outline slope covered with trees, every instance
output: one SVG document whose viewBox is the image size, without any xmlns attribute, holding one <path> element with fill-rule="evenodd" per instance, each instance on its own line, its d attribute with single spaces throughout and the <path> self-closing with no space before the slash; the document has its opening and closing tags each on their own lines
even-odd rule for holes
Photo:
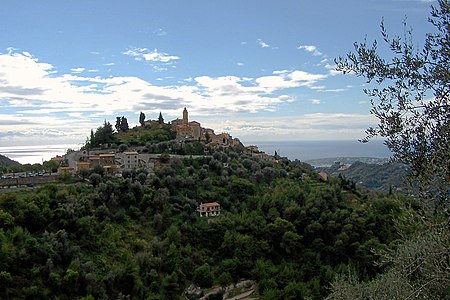
<svg viewBox="0 0 450 300">
<path fill-rule="evenodd" d="M 1 297 L 6 299 L 27 298 L 57 298 L 111 299 L 131 297 L 141 299 L 179 299 L 186 287 L 193 282 L 205 288 L 215 283 L 224 286 L 243 278 L 252 278 L 258 282 L 258 291 L 262 299 L 321 299 L 329 293 L 329 285 L 337 273 L 353 270 L 368 280 L 381 270 L 372 263 L 376 260 L 372 249 L 386 248 L 388 244 L 398 238 L 394 226 L 395 220 L 409 210 L 396 200 L 388 197 L 377 198 L 359 193 L 344 186 L 338 178 L 323 183 L 307 164 L 282 160 L 277 163 L 259 160 L 228 148 L 200 158 L 171 158 L 156 169 L 154 175 L 147 175 L 144 170 L 123 174 L 128 178 L 115 179 L 98 174 L 91 175 L 92 182 L 81 181 L 68 184 L 42 186 L 35 191 L 0 195 L 0 265 Z M 196 208 L 200 203 L 215 201 L 221 203 L 222 213 L 218 218 L 199 218 Z"/>
<path fill-rule="evenodd" d="M 332 176 L 340 176 L 348 180 L 350 180 L 358 186 L 368 189 L 385 192 L 399 191 L 400 192 L 407 193 L 407 184 L 406 180 L 409 170 L 407 166 L 403 164 L 391 162 L 382 164 L 369 164 L 357 161 L 358 162 L 353 163 L 348 167 L 343 168 L 340 163 L 336 163 L 329 167 L 317 168 Z"/>
</svg>

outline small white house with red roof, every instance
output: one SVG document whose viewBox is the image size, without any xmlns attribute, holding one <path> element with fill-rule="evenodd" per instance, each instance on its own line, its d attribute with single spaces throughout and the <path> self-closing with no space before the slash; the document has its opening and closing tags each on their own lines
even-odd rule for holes
<svg viewBox="0 0 450 300">
<path fill-rule="evenodd" d="M 197 212 L 199 212 L 200 217 L 212 217 L 219 216 L 220 214 L 220 204 L 216 202 L 211 202 L 213 203 L 201 203 L 199 207 L 198 205 Z"/>
</svg>

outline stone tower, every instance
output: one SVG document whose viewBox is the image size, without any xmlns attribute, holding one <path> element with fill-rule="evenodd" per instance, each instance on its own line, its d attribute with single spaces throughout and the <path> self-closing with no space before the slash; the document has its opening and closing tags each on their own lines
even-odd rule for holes
<svg viewBox="0 0 450 300">
<path fill-rule="evenodd" d="M 184 125 L 188 125 L 188 112 L 186 108 L 186 106 L 183 111 L 183 123 Z"/>
</svg>

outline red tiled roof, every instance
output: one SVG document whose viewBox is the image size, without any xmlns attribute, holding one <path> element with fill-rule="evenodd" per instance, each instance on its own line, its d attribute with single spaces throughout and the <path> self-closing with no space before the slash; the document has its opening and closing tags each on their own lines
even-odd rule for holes
<svg viewBox="0 0 450 300">
<path fill-rule="evenodd" d="M 206 207 L 211 207 L 220 206 L 220 204 L 216 202 L 211 202 L 213 203 L 205 203 L 201 204 L 201 206 Z"/>
</svg>

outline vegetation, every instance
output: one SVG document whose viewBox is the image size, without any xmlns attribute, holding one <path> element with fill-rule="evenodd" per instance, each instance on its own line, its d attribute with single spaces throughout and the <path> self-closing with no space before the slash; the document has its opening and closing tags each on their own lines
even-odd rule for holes
<svg viewBox="0 0 450 300">
<path fill-rule="evenodd" d="M 387 139 L 386 143 L 394 154 L 396 159 L 408 165 L 412 172 L 412 190 L 429 209 L 422 212 L 420 219 L 412 219 L 407 226 L 397 226 L 398 233 L 403 233 L 401 241 L 390 251 L 377 251 L 382 256 L 378 263 L 384 267 L 383 273 L 374 279 L 368 281 L 350 272 L 344 273 L 334 281 L 332 291 L 327 299 L 448 299 L 450 295 L 449 287 L 450 253 L 449 246 L 450 172 L 450 103 L 450 72 L 449 68 L 450 48 L 450 2 L 446 0 L 438 0 L 439 7 L 432 7 L 430 22 L 435 28 L 435 32 L 427 34 L 424 47 L 421 51 L 416 51 L 411 36 L 411 31 L 407 30 L 404 38 L 396 37 L 390 39 L 382 23 L 382 37 L 393 53 L 392 59 L 387 61 L 379 55 L 376 41 L 371 47 L 367 47 L 366 42 L 355 44 L 355 53 L 349 53 L 346 59 L 342 58 L 338 60 L 338 69 L 365 77 L 369 83 L 375 81 L 378 86 L 365 92 L 372 98 L 372 113 L 380 119 L 378 128 L 369 128 L 367 139 L 379 134 Z"/>
<path fill-rule="evenodd" d="M 366 42 L 355 43 L 355 52 L 350 52 L 347 57 L 338 59 L 338 69 L 345 73 L 352 72 L 367 79 L 368 83 L 376 83 L 374 88 L 364 90 L 372 99 L 372 112 L 379 120 L 378 128 L 368 128 L 366 141 L 376 135 L 386 138 L 386 144 L 394 154 L 395 159 L 410 166 L 415 184 L 421 198 L 434 208 L 444 206 L 449 209 L 450 147 L 450 48 L 450 2 L 446 0 L 438 0 L 439 7 L 432 7 L 430 22 L 436 30 L 427 34 L 423 49 L 416 49 L 410 29 L 405 27 L 405 36 L 391 38 L 381 22 L 381 33 L 383 39 L 393 56 L 387 60 L 378 54 L 378 45 L 376 41 L 369 47 Z"/>
<path fill-rule="evenodd" d="M 166 124 L 160 124 L 156 126 L 137 126 L 125 132 L 119 132 L 115 134 L 116 144 L 125 144 L 129 146 L 144 146 L 147 144 L 152 144 L 161 142 L 165 141 L 169 141 L 175 138 L 174 133 L 170 130 L 170 125 Z"/>
<path fill-rule="evenodd" d="M 97 128 L 96 132 L 91 131 L 91 135 L 87 146 L 92 148 L 99 147 L 111 147 L 111 146 L 113 142 L 114 144 L 115 140 L 114 130 L 111 124 L 105 120 L 103 126 Z"/>
<path fill-rule="evenodd" d="M 407 193 L 407 187 L 405 181 L 405 179 L 409 173 L 406 165 L 392 162 L 383 164 L 369 164 L 361 162 L 356 162 L 351 164 L 348 168 L 344 167 L 339 163 L 336 163 L 329 167 L 323 168 L 318 168 L 318 170 L 322 170 L 332 176 L 341 176 L 351 181 L 361 187 L 364 188 L 388 193 L 398 191 L 403 193 Z"/>
<path fill-rule="evenodd" d="M 431 21 L 438 31 L 428 35 L 423 52 L 414 52 L 411 40 L 390 39 L 383 28 L 383 37 L 395 54 L 392 62 L 387 62 L 377 54 L 377 43 L 368 49 L 365 43 L 356 44 L 356 53 L 338 61 L 339 68 L 378 82 L 381 87 L 366 92 L 377 99 L 372 111 L 380 120 L 379 128 L 368 129 L 368 138 L 378 134 L 388 138 L 387 143 L 398 160 L 410 166 L 423 202 L 400 195 L 367 193 L 356 190 L 353 183 L 342 176 L 323 181 L 308 164 L 279 158 L 275 161 L 258 160 L 239 148 L 209 149 L 201 142 L 175 143 L 169 126 L 162 123 L 115 132 L 108 121 L 91 134 L 88 147 L 143 146 L 142 152 L 163 153 L 154 172 L 135 170 L 123 172 L 122 178 L 109 178 L 101 167 L 82 173 L 79 182 L 42 186 L 33 190 L 0 194 L 0 299 L 182 299 L 184 290 L 193 283 L 204 288 L 214 285 L 225 286 L 246 277 L 256 281 L 261 299 L 445 299 L 449 297 L 449 276 L 448 177 L 449 173 L 448 108 L 448 73 L 450 2 L 439 0 L 440 9 L 432 9 Z M 200 218 L 195 210 L 201 202 L 220 202 L 221 216 L 213 218 Z M 210 294 L 209 299 L 221 299 L 222 293 Z M 168 156 L 169 153 L 188 154 L 182 158 Z M 145 115 L 141 114 L 140 123 L 144 125 Z M 430 90 L 435 98 L 428 99 Z"/>
<path fill-rule="evenodd" d="M 155 169 L 155 174 L 142 177 L 139 172 L 129 174 L 120 179 L 114 179 L 95 172 L 88 176 L 91 182 L 42 186 L 34 191 L 0 195 L 0 262 L 1 298 L 58 298 L 113 299 L 129 297 L 151 299 L 178 299 L 192 282 L 206 288 L 213 284 L 226 285 L 242 278 L 252 278 L 258 282 L 258 291 L 263 299 L 321 299 L 329 293 L 328 287 L 336 274 L 352 270 L 365 279 L 372 279 L 382 269 L 372 263 L 377 261 L 372 249 L 386 249 L 389 243 L 399 238 L 393 223 L 403 215 L 416 213 L 395 199 L 362 194 L 348 187 L 339 178 L 323 183 L 309 165 L 283 160 L 277 163 L 256 159 L 228 148 L 223 151 L 216 150 L 208 157 L 171 158 Z M 205 218 L 200 218 L 195 210 L 200 202 L 216 201 L 221 204 L 222 214 L 210 222 Z"/>
<path fill-rule="evenodd" d="M 19 162 L 12 160 L 5 156 L 1 155 L 0 156 L 0 168 L 10 168 L 19 167 L 22 165 Z"/>
</svg>

